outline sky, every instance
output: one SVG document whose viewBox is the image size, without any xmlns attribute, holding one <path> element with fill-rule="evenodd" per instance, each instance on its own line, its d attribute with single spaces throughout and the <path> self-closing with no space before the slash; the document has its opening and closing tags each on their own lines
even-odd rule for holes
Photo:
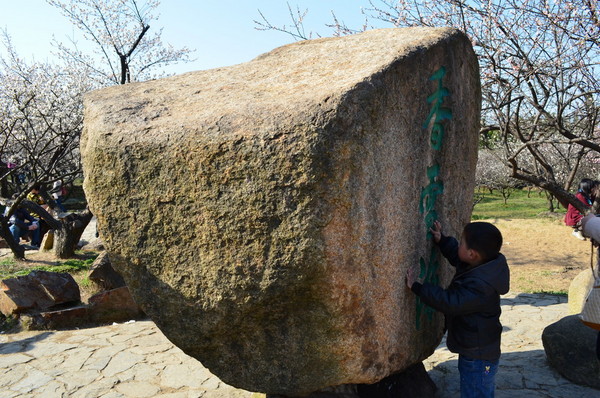
<svg viewBox="0 0 600 398">
<path fill-rule="evenodd" d="M 168 0 L 162 0 L 158 9 L 159 19 L 152 24 L 151 29 L 163 27 L 163 43 L 169 43 L 176 48 L 187 47 L 196 51 L 191 56 L 195 61 L 166 67 L 165 72 L 177 74 L 189 71 L 215 68 L 246 62 L 265 52 L 294 41 L 291 36 L 280 32 L 256 30 L 254 20 L 261 20 L 259 9 L 274 26 L 290 25 L 288 2 L 293 9 L 308 10 L 305 22 L 306 31 L 318 32 L 323 36 L 331 36 L 333 31 L 324 25 L 332 22 L 331 11 L 349 26 L 360 27 L 365 23 L 360 6 L 368 6 L 368 0 Z M 26 60 L 53 61 L 52 37 L 67 44 L 68 37 L 77 34 L 77 29 L 55 8 L 47 4 L 45 0 L 0 0 L 0 29 L 7 30 L 19 55 Z M 0 54 L 6 53 L 0 47 Z"/>
</svg>

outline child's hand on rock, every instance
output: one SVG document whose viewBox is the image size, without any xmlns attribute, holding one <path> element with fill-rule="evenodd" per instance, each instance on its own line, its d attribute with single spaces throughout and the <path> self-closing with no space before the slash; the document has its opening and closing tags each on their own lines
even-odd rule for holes
<svg viewBox="0 0 600 398">
<path fill-rule="evenodd" d="M 432 233 L 433 239 L 438 244 L 441 239 L 441 233 L 442 227 L 440 222 L 436 220 L 433 225 L 431 229 L 430 227 L 430 232 Z"/>
</svg>

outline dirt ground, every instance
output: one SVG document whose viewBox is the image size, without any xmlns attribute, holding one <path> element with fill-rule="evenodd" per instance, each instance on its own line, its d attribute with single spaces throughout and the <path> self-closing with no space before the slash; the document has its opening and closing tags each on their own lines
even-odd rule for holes
<svg viewBox="0 0 600 398">
<path fill-rule="evenodd" d="M 507 259 L 511 272 L 511 291 L 518 292 L 560 292 L 567 293 L 571 281 L 582 271 L 590 267 L 591 241 L 582 241 L 572 236 L 572 229 L 564 225 L 562 217 L 555 219 L 550 218 L 528 219 L 507 219 L 485 220 L 494 224 L 499 228 L 503 235 L 504 242 L 502 250 Z M 594 249 L 594 260 L 596 256 L 596 249 Z"/>
<path fill-rule="evenodd" d="M 504 240 L 502 251 L 507 258 L 511 271 L 511 291 L 518 292 L 541 292 L 566 293 L 573 278 L 582 271 L 590 266 L 591 245 L 589 241 L 581 241 L 571 235 L 572 230 L 564 225 L 562 218 L 512 219 L 505 219 L 485 220 L 494 224 L 501 230 Z M 56 261 L 51 252 L 28 252 L 26 254 L 28 261 L 19 265 L 27 267 L 39 265 L 54 265 Z M 91 293 L 82 289 L 82 296 L 87 296 Z"/>
</svg>

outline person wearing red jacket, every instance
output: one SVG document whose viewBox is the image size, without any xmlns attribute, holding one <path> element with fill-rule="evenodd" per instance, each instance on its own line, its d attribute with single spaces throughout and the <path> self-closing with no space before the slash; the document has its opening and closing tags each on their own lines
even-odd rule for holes
<svg viewBox="0 0 600 398">
<path fill-rule="evenodd" d="M 591 208 L 594 200 L 594 192 L 597 186 L 597 182 L 587 178 L 585 178 L 580 181 L 578 190 L 575 196 L 583 203 L 586 208 Z M 564 221 L 567 226 L 571 226 L 573 229 L 572 235 L 584 241 L 585 239 L 581 232 L 581 219 L 586 215 L 583 214 L 576 208 L 573 205 L 569 204 L 567 210 Z"/>
</svg>

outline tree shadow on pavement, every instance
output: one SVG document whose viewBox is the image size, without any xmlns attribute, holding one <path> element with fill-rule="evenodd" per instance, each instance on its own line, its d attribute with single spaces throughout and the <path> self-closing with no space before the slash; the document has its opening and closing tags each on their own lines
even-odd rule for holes
<svg viewBox="0 0 600 398">
<path fill-rule="evenodd" d="M 567 302 L 567 297 L 563 295 L 554 294 L 546 293 L 520 293 L 513 297 L 506 297 L 508 298 L 501 297 L 501 305 L 503 306 L 507 305 L 511 306 L 520 305 L 524 305 L 538 307 L 547 307 L 549 306 L 563 304 Z"/>
<path fill-rule="evenodd" d="M 29 351 L 33 349 L 37 343 L 51 336 L 54 332 L 44 332 L 30 337 L 25 338 L 21 340 L 13 341 L 5 343 L 0 343 L 0 355 L 12 354 Z"/>
</svg>

